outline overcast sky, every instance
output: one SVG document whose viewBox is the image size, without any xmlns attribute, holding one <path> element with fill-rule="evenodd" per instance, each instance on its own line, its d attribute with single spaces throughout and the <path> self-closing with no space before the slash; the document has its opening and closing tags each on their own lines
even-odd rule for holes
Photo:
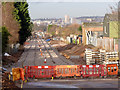
<svg viewBox="0 0 120 90">
<path fill-rule="evenodd" d="M 29 9 L 30 15 L 32 19 L 43 18 L 64 18 L 64 17 L 66 14 L 70 16 L 71 17 L 87 16 L 103 16 L 106 14 L 104 13 L 109 13 L 110 11 L 109 5 L 110 6 L 115 6 L 115 2 L 30 2 L 28 3 L 29 5 Z"/>
</svg>

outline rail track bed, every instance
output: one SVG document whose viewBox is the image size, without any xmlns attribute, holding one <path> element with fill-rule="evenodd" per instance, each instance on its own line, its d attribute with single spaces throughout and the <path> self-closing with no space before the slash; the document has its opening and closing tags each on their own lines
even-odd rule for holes
<svg viewBox="0 0 120 90">
<path fill-rule="evenodd" d="M 57 65 L 74 65 L 74 63 L 68 60 L 64 57 L 60 55 L 58 51 L 52 47 L 51 46 L 50 44 L 43 39 L 34 39 L 26 41 L 30 43 L 24 46 L 25 48 L 25 49 L 21 57 L 18 62 L 19 64 L 20 65 L 16 64 L 21 67 L 28 66 L 32 66 L 47 65 L 54 65 L 52 66 Z M 41 47 L 42 52 L 42 56 L 41 54 L 40 49 Z M 44 63 L 44 59 L 46 58 L 46 63 Z"/>
</svg>

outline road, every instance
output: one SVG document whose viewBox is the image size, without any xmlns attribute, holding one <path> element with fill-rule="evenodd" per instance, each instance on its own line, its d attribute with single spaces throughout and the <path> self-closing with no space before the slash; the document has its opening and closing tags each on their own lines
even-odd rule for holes
<svg viewBox="0 0 120 90">
<path fill-rule="evenodd" d="M 35 88 L 113 88 L 113 90 L 115 90 L 115 88 L 118 88 L 118 79 L 82 79 L 74 80 L 70 80 L 62 79 L 64 80 L 56 79 L 54 80 L 42 80 L 34 81 L 26 83 L 25 83 L 23 87 L 26 88 L 30 88 L 34 87 Z"/>
</svg>

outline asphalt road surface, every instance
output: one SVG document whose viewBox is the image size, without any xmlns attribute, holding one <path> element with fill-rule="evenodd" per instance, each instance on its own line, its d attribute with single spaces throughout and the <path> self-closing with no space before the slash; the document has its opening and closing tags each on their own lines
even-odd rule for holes
<svg viewBox="0 0 120 90">
<path fill-rule="evenodd" d="M 65 80 L 56 79 L 54 80 L 39 80 L 25 83 L 23 87 L 24 88 L 114 88 L 112 89 L 118 88 L 118 79 L 83 79 L 73 80 L 69 80 L 63 79 Z"/>
</svg>

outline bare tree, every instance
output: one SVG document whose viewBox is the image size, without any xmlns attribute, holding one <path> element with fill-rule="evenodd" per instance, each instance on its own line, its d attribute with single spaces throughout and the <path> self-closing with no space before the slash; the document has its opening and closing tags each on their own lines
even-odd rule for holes
<svg viewBox="0 0 120 90">
<path fill-rule="evenodd" d="M 112 20 L 117 21 L 117 23 L 118 27 L 115 27 L 115 25 L 113 25 L 118 34 L 118 47 L 119 57 L 119 61 L 120 63 L 120 0 L 119 2 L 114 5 L 115 6 L 110 6 L 110 8 L 111 14 L 110 12 L 111 16 L 110 18 L 111 20 L 114 19 Z M 120 64 L 119 64 L 119 65 L 120 65 Z"/>
</svg>

